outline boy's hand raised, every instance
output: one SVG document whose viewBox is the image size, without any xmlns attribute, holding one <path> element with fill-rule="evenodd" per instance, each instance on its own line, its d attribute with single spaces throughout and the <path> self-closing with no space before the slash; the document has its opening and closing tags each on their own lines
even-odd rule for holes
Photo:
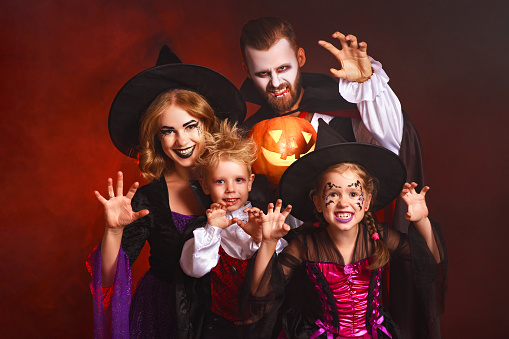
<svg viewBox="0 0 509 339">
<path fill-rule="evenodd" d="M 240 220 L 237 221 L 237 224 L 249 235 L 250 235 L 253 240 L 258 243 L 262 241 L 262 225 L 261 212 L 257 207 L 248 208 L 244 209 L 244 213 L 248 213 L 249 219 L 247 224 Z"/>
<path fill-rule="evenodd" d="M 229 220 L 227 219 L 226 214 L 227 206 L 217 203 L 213 203 L 210 208 L 206 210 L 207 222 L 209 225 L 223 229 L 224 229 L 236 222 L 238 222 L 236 218 Z"/>
</svg>

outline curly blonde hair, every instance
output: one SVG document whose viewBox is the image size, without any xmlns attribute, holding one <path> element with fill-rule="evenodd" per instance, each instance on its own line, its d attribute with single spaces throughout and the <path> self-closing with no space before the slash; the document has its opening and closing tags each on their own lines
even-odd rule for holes
<svg viewBox="0 0 509 339">
<path fill-rule="evenodd" d="M 377 189 L 378 184 L 376 178 L 372 177 L 369 173 L 363 166 L 353 163 L 345 162 L 337 164 L 331 166 L 322 172 L 317 178 L 314 183 L 313 188 L 310 193 L 311 198 L 320 192 L 325 175 L 329 173 L 334 172 L 341 174 L 349 170 L 359 176 L 363 183 L 363 187 L 367 194 L 371 194 L 371 198 L 370 209 L 364 213 L 364 217 L 362 221 L 366 226 L 370 237 L 374 234 L 378 232 L 375 221 L 372 214 L 371 208 L 376 197 Z M 373 254 L 374 260 L 368 268 L 372 270 L 385 265 L 389 261 L 390 257 L 389 251 L 380 238 L 375 240 L 375 253 Z M 325 220 L 322 214 L 315 209 L 314 211 L 320 222 L 325 224 Z"/>
<path fill-rule="evenodd" d="M 229 160 L 246 165 L 249 176 L 253 173 L 251 167 L 256 158 L 257 145 L 251 138 L 244 139 L 236 124 L 230 125 L 227 119 L 220 124 L 218 133 L 205 133 L 205 150 L 197 160 L 195 166 L 199 173 L 201 178 L 206 178 L 209 169 L 214 168 L 222 160 Z"/>
<path fill-rule="evenodd" d="M 141 120 L 140 129 L 140 147 L 138 155 L 139 167 L 143 176 L 150 181 L 158 178 L 164 173 L 170 172 L 172 168 L 172 162 L 164 152 L 161 145 L 158 135 L 160 128 L 160 118 L 164 111 L 170 106 L 175 105 L 186 111 L 192 116 L 200 121 L 203 126 L 203 130 L 207 135 L 207 132 L 215 132 L 218 127 L 219 121 L 210 105 L 201 95 L 192 91 L 183 89 L 173 89 L 164 92 L 158 95 L 144 113 Z"/>
</svg>

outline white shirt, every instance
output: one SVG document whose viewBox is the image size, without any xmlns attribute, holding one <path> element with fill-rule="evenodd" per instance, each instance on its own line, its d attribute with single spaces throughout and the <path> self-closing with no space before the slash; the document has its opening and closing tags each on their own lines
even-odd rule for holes
<svg viewBox="0 0 509 339">
<path fill-rule="evenodd" d="M 260 244 L 256 242 L 239 226 L 236 223 L 224 229 L 219 228 L 208 224 L 204 227 L 200 227 L 193 231 L 194 237 L 185 242 L 180 260 L 180 264 L 184 272 L 191 277 L 199 278 L 210 272 L 217 265 L 219 258 L 219 246 L 222 246 L 225 252 L 230 256 L 237 259 L 245 260 L 251 258 L 254 253 L 259 249 Z M 236 218 L 244 222 L 248 222 L 248 214 L 242 210 L 253 207 L 250 202 L 246 202 L 245 206 L 235 211 L 231 212 L 227 211 L 226 216 L 228 220 Z M 288 244 L 284 239 L 280 239 L 277 244 L 276 249 L 277 253 L 281 252 Z"/>
<path fill-rule="evenodd" d="M 361 142 L 379 145 L 389 150 L 398 155 L 403 134 L 403 118 L 401 105 L 397 97 L 388 84 L 389 78 L 382 68 L 381 63 L 369 57 L 372 64 L 373 74 L 368 80 L 362 83 L 353 82 L 343 79 L 339 79 L 339 92 L 344 99 L 352 103 L 356 103 L 362 119 L 352 119 L 352 125 L 355 138 L 357 142 Z M 311 123 L 316 131 L 318 128 L 318 119 L 321 118 L 328 124 L 335 116 L 314 113 Z"/>
</svg>

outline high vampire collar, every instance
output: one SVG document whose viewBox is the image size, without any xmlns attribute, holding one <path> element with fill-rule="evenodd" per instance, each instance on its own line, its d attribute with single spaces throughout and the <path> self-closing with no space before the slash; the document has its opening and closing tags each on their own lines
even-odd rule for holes
<svg viewBox="0 0 509 339">
<path fill-rule="evenodd" d="M 299 108 L 291 113 L 298 111 L 317 112 L 323 113 L 331 111 L 348 110 L 357 109 L 356 105 L 345 100 L 338 92 L 338 84 L 335 79 L 325 74 L 315 73 L 302 73 L 302 85 L 304 89 L 304 93 Z M 268 107 L 267 103 L 265 99 L 259 92 L 250 78 L 246 78 L 240 89 L 242 95 L 246 101 L 264 107 Z"/>
</svg>

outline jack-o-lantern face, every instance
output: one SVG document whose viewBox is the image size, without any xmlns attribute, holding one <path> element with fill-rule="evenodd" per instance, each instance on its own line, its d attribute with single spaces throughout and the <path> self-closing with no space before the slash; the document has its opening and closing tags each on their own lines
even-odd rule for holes
<svg viewBox="0 0 509 339">
<path fill-rule="evenodd" d="M 279 117 L 271 119 L 264 120 L 256 124 L 251 130 L 249 134 L 258 145 L 257 159 L 253 164 L 253 172 L 259 174 L 265 174 L 272 185 L 277 186 L 282 175 L 287 167 L 302 156 L 314 150 L 316 141 L 316 132 L 310 123 L 305 119 L 294 117 Z"/>
</svg>

